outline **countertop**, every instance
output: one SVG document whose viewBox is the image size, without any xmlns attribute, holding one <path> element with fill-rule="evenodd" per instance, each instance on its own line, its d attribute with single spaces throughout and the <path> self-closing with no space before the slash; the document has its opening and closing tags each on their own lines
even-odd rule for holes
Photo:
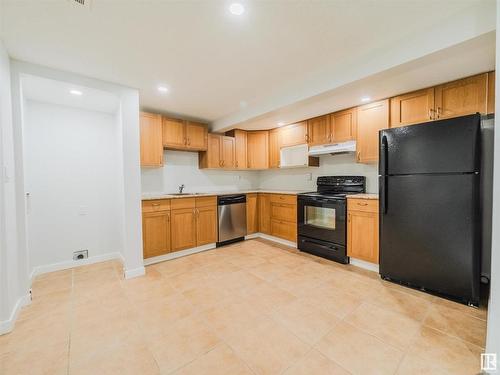
<svg viewBox="0 0 500 375">
<path fill-rule="evenodd" d="M 255 190 L 229 191 L 214 192 L 204 193 L 187 193 L 182 195 L 178 195 L 163 193 L 148 193 L 142 195 L 142 200 L 170 199 L 185 198 L 199 197 L 208 196 L 217 196 L 239 194 L 259 193 L 282 194 L 296 195 L 301 193 L 308 192 L 303 190 L 299 191 L 289 190 L 260 190 Z"/>
<path fill-rule="evenodd" d="M 363 193 L 361 194 L 357 194 L 347 195 L 347 198 L 367 199 L 373 200 L 377 200 L 379 199 L 379 195 L 378 194 L 368 193 Z"/>
</svg>

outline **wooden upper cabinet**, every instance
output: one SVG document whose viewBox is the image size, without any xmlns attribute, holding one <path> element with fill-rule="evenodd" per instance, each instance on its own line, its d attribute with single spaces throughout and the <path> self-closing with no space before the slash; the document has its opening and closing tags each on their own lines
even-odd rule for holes
<svg viewBox="0 0 500 375">
<path fill-rule="evenodd" d="M 308 134 L 307 125 L 307 121 L 303 121 L 295 124 L 291 124 L 277 129 L 279 134 L 280 142 L 280 146 L 283 147 L 296 146 L 294 145 L 306 144 L 308 140 L 307 136 Z"/>
<path fill-rule="evenodd" d="M 269 131 L 269 168 L 280 168 L 280 129 L 274 129 Z"/>
<path fill-rule="evenodd" d="M 222 145 L 222 137 L 221 135 L 209 133 L 208 136 L 207 151 L 199 153 L 199 168 L 222 168 L 222 157 L 221 153 Z"/>
<path fill-rule="evenodd" d="M 368 104 L 357 108 L 357 134 L 356 157 L 358 162 L 363 163 L 373 163 L 378 161 L 379 143 L 378 131 L 389 127 L 389 100 L 384 100 Z"/>
<path fill-rule="evenodd" d="M 487 107 L 487 113 L 490 114 L 495 112 L 495 71 L 488 73 L 488 86 Z"/>
<path fill-rule="evenodd" d="M 265 169 L 269 168 L 269 131 L 251 131 L 247 133 L 247 164 L 249 169 Z"/>
<path fill-rule="evenodd" d="M 321 145 L 331 143 L 332 139 L 332 133 L 330 123 L 330 115 L 324 115 L 307 120 L 308 132 L 308 143 L 310 146 L 317 145 Z"/>
<path fill-rule="evenodd" d="M 172 251 L 176 251 L 194 247 L 196 247 L 196 213 L 195 208 L 183 208 L 179 209 L 175 209 L 171 210 L 171 226 L 172 238 L 171 243 Z"/>
<path fill-rule="evenodd" d="M 391 116 L 390 123 L 391 128 L 421 123 L 433 120 L 435 111 L 434 94 L 435 89 L 432 87 L 401 95 L 391 98 L 390 101 Z"/>
<path fill-rule="evenodd" d="M 356 139 L 357 113 L 356 107 L 349 109 L 333 113 L 330 116 L 330 125 L 332 130 L 333 138 L 333 142 L 343 142 Z"/>
<path fill-rule="evenodd" d="M 141 112 L 140 117 L 140 158 L 141 166 L 154 167 L 161 167 L 163 164 L 162 130 L 161 120 L 161 116 L 156 114 Z"/>
<path fill-rule="evenodd" d="M 235 169 L 235 138 L 227 136 L 222 136 L 221 147 L 221 163 L 223 168 Z"/>
<path fill-rule="evenodd" d="M 163 137 L 163 147 L 168 148 L 181 149 L 185 147 L 186 140 L 185 129 L 185 124 L 183 120 L 167 118 L 168 117 L 162 117 Z"/>
<path fill-rule="evenodd" d="M 206 125 L 204 124 L 188 121 L 187 121 L 185 125 L 186 141 L 186 148 L 192 150 L 203 151 L 207 150 L 207 146 L 208 130 Z"/>
<path fill-rule="evenodd" d="M 247 169 L 247 132 L 243 130 L 235 129 L 225 133 L 228 136 L 234 137 L 235 141 L 235 169 Z"/>
<path fill-rule="evenodd" d="M 443 84 L 435 87 L 435 99 L 436 119 L 443 119 L 461 116 L 478 112 L 483 114 L 487 113 L 487 109 L 488 73 L 484 73 L 478 75 Z"/>
<path fill-rule="evenodd" d="M 250 234 L 258 232 L 258 194 L 254 193 L 246 194 L 246 208 L 247 234 Z"/>
</svg>

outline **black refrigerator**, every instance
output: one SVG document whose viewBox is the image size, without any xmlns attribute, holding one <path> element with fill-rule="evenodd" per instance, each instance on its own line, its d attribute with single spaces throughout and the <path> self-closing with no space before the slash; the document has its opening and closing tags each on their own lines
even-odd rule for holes
<svg viewBox="0 0 500 375">
<path fill-rule="evenodd" d="M 379 133 L 380 253 L 380 273 L 382 278 L 433 293 L 471 305 L 479 305 L 479 297 L 481 249 L 480 183 L 481 149 L 481 118 L 479 114 L 384 130 Z"/>
</svg>

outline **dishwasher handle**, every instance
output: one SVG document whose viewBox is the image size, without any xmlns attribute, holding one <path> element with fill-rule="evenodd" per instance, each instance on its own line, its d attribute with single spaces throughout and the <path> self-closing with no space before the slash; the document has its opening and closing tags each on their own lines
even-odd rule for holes
<svg viewBox="0 0 500 375">
<path fill-rule="evenodd" d="M 246 195 L 240 195 L 229 195 L 219 196 L 218 199 L 218 204 L 219 206 L 224 205 L 236 204 L 241 203 L 246 203 Z"/>
</svg>

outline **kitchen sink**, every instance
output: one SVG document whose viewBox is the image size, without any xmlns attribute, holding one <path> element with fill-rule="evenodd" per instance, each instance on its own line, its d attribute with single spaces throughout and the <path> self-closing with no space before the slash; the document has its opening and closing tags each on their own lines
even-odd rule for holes
<svg viewBox="0 0 500 375">
<path fill-rule="evenodd" d="M 200 195 L 205 193 L 171 193 L 167 195 L 179 196 L 192 195 Z"/>
</svg>

